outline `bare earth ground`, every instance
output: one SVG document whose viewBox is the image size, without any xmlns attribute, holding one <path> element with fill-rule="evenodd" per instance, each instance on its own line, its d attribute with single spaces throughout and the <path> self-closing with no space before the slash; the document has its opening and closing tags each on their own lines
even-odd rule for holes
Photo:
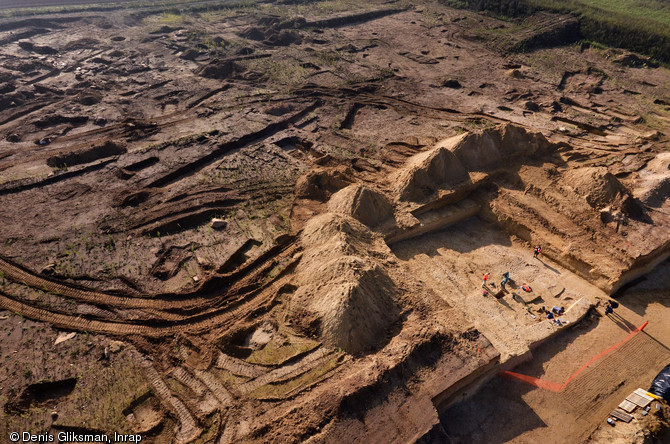
<svg viewBox="0 0 670 444">
<path fill-rule="evenodd" d="M 0 326 L 7 336 L 0 345 L 0 435 L 16 430 L 143 433 L 146 442 L 597 442 L 639 442 L 660 437 L 664 430 L 642 420 L 598 428 L 621 400 L 637 387 L 647 388 L 655 374 L 670 361 L 669 284 L 665 278 L 670 242 L 668 127 L 670 120 L 670 72 L 665 68 L 632 68 L 616 62 L 622 50 L 550 44 L 522 54 L 505 54 L 504 47 L 566 24 L 566 17 L 544 15 L 516 24 L 432 3 L 323 2 L 302 5 L 248 4 L 181 13 L 148 7 L 6 18 L 0 22 L 0 308 Z M 596 353 L 619 342 L 646 320 L 646 331 L 589 367 L 558 394 L 495 376 L 499 368 L 562 383 Z M 566 306 L 563 328 L 544 320 L 539 307 Z M 614 317 L 602 317 L 604 303 L 613 293 L 621 305 Z M 487 271 L 493 277 L 482 296 L 481 277 Z M 503 272 L 512 274 L 506 290 L 499 287 Z M 533 258 L 532 245 L 544 247 L 539 258 Z M 60 334 L 77 333 L 55 345 Z"/>
</svg>

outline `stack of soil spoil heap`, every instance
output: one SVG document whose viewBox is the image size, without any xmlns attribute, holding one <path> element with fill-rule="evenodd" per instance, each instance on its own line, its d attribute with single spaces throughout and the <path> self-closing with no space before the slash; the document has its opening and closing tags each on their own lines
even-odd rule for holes
<svg viewBox="0 0 670 444">
<path fill-rule="evenodd" d="M 372 228 L 380 224 L 393 218 L 393 209 L 392 205 L 384 195 L 376 191 L 359 184 L 352 184 L 334 194 L 328 203 L 328 210 L 334 213 L 350 215 L 362 223 Z"/>
<path fill-rule="evenodd" d="M 435 192 L 439 190 L 455 191 L 459 189 L 471 190 L 478 174 L 471 173 L 486 173 L 499 169 L 514 166 L 513 162 L 520 158 L 545 152 L 553 145 L 540 133 L 529 133 L 521 127 L 511 124 L 505 124 L 493 128 L 475 131 L 446 139 L 438 143 L 430 150 L 416 155 L 409 159 L 405 167 L 398 171 L 391 179 L 400 201 L 422 202 L 434 196 Z"/>
<path fill-rule="evenodd" d="M 381 237 L 353 218 L 342 214 L 326 213 L 311 219 L 305 226 L 300 241 L 304 248 L 303 256 L 296 270 L 296 282 L 298 287 L 291 300 L 291 316 L 299 322 L 298 318 L 313 315 L 318 319 L 319 331 L 322 341 L 328 346 L 340 348 L 349 353 L 356 354 L 379 347 L 387 339 L 390 328 L 398 319 L 400 311 L 395 301 L 399 291 L 387 272 L 387 260 L 390 256 L 390 251 Z"/>
</svg>

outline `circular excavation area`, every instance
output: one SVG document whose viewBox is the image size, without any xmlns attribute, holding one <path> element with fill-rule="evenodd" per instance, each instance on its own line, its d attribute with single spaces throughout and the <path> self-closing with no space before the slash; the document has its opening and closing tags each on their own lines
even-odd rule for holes
<svg viewBox="0 0 670 444">
<path fill-rule="evenodd" d="M 329 442 L 512 443 L 648 443 L 669 441 L 670 412 L 657 383 L 670 359 L 670 156 L 670 70 L 641 55 L 570 40 L 581 29 L 575 16 L 533 11 L 514 19 L 449 7 L 440 2 L 321 1 L 305 3 L 267 2 L 76 2 L 55 10 L 37 1 L 29 9 L 0 12 L 0 329 L 0 442 L 13 432 L 140 435 L 148 443 Z"/>
</svg>

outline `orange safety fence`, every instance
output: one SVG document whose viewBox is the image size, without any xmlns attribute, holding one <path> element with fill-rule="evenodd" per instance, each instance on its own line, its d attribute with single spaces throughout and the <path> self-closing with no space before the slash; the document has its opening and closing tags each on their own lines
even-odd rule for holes
<svg viewBox="0 0 670 444">
<path fill-rule="evenodd" d="M 500 370 L 498 373 L 499 376 L 504 377 L 508 379 L 517 380 L 537 387 L 556 392 L 561 391 L 569 383 L 590 365 L 599 359 L 617 349 L 641 331 L 648 325 L 648 321 L 645 321 L 642 325 L 629 334 L 624 340 L 612 346 L 596 355 L 592 358 L 562 384 L 542 379 L 509 371 Z"/>
</svg>

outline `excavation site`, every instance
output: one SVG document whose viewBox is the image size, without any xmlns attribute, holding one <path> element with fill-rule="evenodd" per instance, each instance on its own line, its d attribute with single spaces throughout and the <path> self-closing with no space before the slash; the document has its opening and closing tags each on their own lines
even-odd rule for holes
<svg viewBox="0 0 670 444">
<path fill-rule="evenodd" d="M 670 67 L 669 5 L 652 0 L 643 7 L 658 7 L 658 38 L 632 18 L 608 29 L 623 37 L 615 42 L 595 24 L 613 23 L 618 14 L 596 21 L 594 9 L 556 10 L 539 1 L 327 0 L 163 1 L 7 0 L 0 9 L 0 442 L 285 443 L 565 443 L 670 444 Z"/>
</svg>

